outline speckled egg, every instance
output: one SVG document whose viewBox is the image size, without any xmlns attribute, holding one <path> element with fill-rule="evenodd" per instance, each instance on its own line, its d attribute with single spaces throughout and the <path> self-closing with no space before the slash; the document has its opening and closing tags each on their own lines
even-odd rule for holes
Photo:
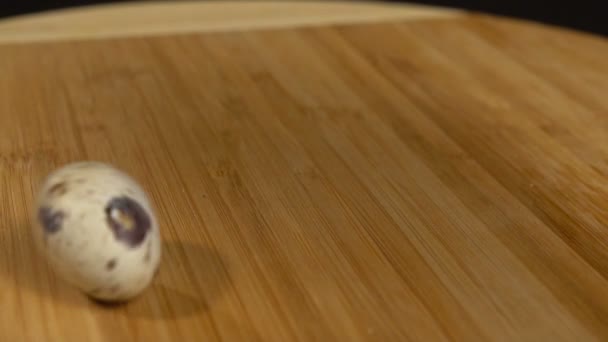
<svg viewBox="0 0 608 342">
<path fill-rule="evenodd" d="M 44 181 L 39 191 L 35 213 L 33 234 L 37 247 L 55 271 L 64 279 L 94 299 L 105 301 L 126 301 L 140 294 L 151 282 L 159 266 L 161 255 L 161 244 L 158 224 L 151 203 L 142 188 L 128 175 L 106 164 L 97 162 L 77 162 L 63 167 L 50 174 Z"/>
</svg>

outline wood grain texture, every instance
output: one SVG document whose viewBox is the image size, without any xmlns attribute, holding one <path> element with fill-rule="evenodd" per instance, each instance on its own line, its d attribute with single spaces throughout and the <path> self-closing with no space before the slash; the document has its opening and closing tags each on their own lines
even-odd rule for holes
<svg viewBox="0 0 608 342">
<path fill-rule="evenodd" d="M 200 33 L 98 40 L 0 44 L 0 251 L 0 336 L 3 341 L 598 341 L 608 339 L 608 238 L 606 234 L 608 161 L 607 42 L 595 37 L 494 18 L 467 16 L 462 18 L 339 25 L 259 31 Z M 42 176 L 65 163 L 85 159 L 107 161 L 135 176 L 149 192 L 159 213 L 165 253 L 158 276 L 144 294 L 126 306 L 104 307 L 90 301 L 56 277 L 34 253 L 29 233 L 31 203 Z"/>
<path fill-rule="evenodd" d="M 200 1 L 166 1 L 130 2 L 71 8 L 20 16 L 0 21 L 0 42 L 14 42 L 77 39 L 99 39 L 135 36 L 152 36 L 182 33 L 258 29 L 312 26 L 324 24 L 380 22 L 384 20 L 412 20 L 458 16 L 464 11 L 448 8 L 431 7 L 411 4 L 393 4 L 369 2 L 341 1 L 284 1 L 280 0 L 264 1 Z"/>
</svg>

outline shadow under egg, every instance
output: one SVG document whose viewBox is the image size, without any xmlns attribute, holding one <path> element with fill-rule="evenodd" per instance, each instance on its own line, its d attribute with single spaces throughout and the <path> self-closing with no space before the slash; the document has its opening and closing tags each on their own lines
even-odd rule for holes
<svg viewBox="0 0 608 342">
<path fill-rule="evenodd" d="M 119 302 L 110 302 L 97 300 L 81 292 L 63 280 L 52 271 L 48 264 L 36 250 L 29 221 L 14 229 L 0 230 L 0 247 L 7 255 L 0 270 L 0 276 L 10 278 L 17 286 L 16 291 L 30 291 L 41 297 L 46 297 L 53 301 L 66 303 L 72 306 L 80 306 L 89 310 L 112 310 L 119 314 L 155 320 L 172 319 L 199 314 L 209 309 L 225 292 L 230 286 L 231 281 L 229 268 L 220 254 L 212 248 L 192 242 L 174 241 L 162 241 L 162 257 L 158 271 L 148 288 L 137 296 L 127 301 Z M 23 267 L 24 263 L 30 264 L 30 267 Z"/>
<path fill-rule="evenodd" d="M 89 299 L 103 309 L 119 310 L 132 317 L 140 317 L 148 319 L 160 320 L 190 316 L 206 311 L 218 300 L 230 285 L 229 271 L 221 256 L 213 250 L 194 243 L 175 241 L 165 241 L 162 245 L 162 259 L 157 273 L 150 286 L 139 295 L 127 301 L 117 302 L 102 301 L 91 298 Z"/>
</svg>

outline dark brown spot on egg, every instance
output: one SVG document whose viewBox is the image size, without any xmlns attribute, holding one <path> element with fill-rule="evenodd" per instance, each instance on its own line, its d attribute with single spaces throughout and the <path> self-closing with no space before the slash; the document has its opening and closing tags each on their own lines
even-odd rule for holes
<svg viewBox="0 0 608 342">
<path fill-rule="evenodd" d="M 143 242 L 148 232 L 151 228 L 151 221 L 149 215 L 141 205 L 136 201 L 126 196 L 111 199 L 105 209 L 106 219 L 109 226 L 113 233 L 116 240 L 124 244 L 130 248 L 136 248 Z"/>
<path fill-rule="evenodd" d="M 114 285 L 113 285 L 109 288 L 109 292 L 111 293 L 115 293 L 119 291 L 120 289 L 120 285 L 116 284 Z"/>
<path fill-rule="evenodd" d="M 38 219 L 44 230 L 48 234 L 52 234 L 57 232 L 61 229 L 63 221 L 66 215 L 64 212 L 59 210 L 55 211 L 51 208 L 47 207 L 41 207 L 38 212 Z"/>
<path fill-rule="evenodd" d="M 113 270 L 116 267 L 117 261 L 115 258 L 111 258 L 106 264 L 106 269 L 109 271 Z"/>
<path fill-rule="evenodd" d="M 62 182 L 57 183 L 50 187 L 49 192 L 50 195 L 53 196 L 60 196 L 64 195 L 67 191 L 67 186 L 66 182 L 62 181 Z"/>
</svg>

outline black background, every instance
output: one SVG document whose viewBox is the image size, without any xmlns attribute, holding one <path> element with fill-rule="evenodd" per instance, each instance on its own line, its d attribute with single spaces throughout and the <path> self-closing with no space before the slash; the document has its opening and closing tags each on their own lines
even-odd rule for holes
<svg viewBox="0 0 608 342">
<path fill-rule="evenodd" d="M 422 0 L 413 2 L 453 7 L 458 7 L 501 15 L 533 20 L 550 24 L 567 27 L 574 29 L 608 36 L 608 4 L 605 0 L 587 1 L 582 0 L 576 1 L 547 1 L 531 0 L 527 1 L 519 0 Z"/>
<path fill-rule="evenodd" d="M 589 1 L 568 1 L 560 2 L 556 1 L 491 0 L 415 0 L 409 2 L 464 8 L 477 11 L 532 20 L 602 35 L 608 36 L 608 11 L 603 10 L 602 5 L 603 0 Z M 50 9 L 98 3 L 119 2 L 125 2 L 118 0 L 111 1 L 95 0 L 19 0 L 15 1 L 1 1 L 0 6 L 0 17 L 5 17 L 15 15 L 35 12 Z M 387 2 L 401 2 L 397 0 L 387 0 Z"/>
</svg>

